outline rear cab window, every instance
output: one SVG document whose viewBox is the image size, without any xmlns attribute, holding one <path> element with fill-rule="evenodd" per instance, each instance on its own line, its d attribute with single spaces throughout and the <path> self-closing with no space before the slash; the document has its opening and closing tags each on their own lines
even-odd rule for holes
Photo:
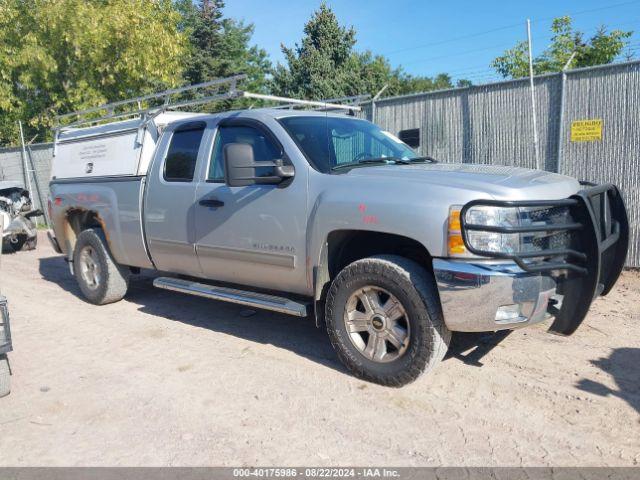
<svg viewBox="0 0 640 480">
<path fill-rule="evenodd" d="M 206 125 L 204 122 L 194 122 L 179 127 L 173 132 L 165 159 L 163 177 L 166 182 L 192 182 L 194 175 L 199 151 Z"/>
</svg>

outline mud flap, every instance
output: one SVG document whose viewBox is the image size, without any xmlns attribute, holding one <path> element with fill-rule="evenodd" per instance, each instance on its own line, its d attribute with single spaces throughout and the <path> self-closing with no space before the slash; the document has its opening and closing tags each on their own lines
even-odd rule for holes
<svg viewBox="0 0 640 480">
<path fill-rule="evenodd" d="M 49 241 L 56 253 L 61 254 L 63 253 L 61 248 L 53 231 L 48 229 L 46 233 Z"/>
</svg>

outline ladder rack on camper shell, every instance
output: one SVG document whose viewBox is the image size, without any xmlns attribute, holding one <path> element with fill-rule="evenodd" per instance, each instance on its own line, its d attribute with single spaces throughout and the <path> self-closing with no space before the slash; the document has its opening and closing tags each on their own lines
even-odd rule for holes
<svg viewBox="0 0 640 480">
<path fill-rule="evenodd" d="M 361 111 L 360 105 L 371 100 L 371 96 L 367 94 L 365 95 L 359 95 L 326 99 L 324 99 L 318 102 L 279 97 L 267 96 L 273 99 L 279 99 L 279 101 L 288 102 L 287 104 L 276 106 L 270 108 L 277 109 L 291 109 L 302 106 L 313 104 L 318 108 L 314 110 L 334 110 L 339 108 L 342 109 L 347 109 L 353 111 Z M 323 106 L 315 105 L 319 103 Z M 348 107 L 358 107 L 351 109 Z"/>
<path fill-rule="evenodd" d="M 346 110 L 352 112 L 361 111 L 359 104 L 367 100 L 369 96 L 355 96 L 323 101 L 311 101 L 249 92 L 238 89 L 238 82 L 246 79 L 247 75 L 237 75 L 224 78 L 150 94 L 56 116 L 56 124 L 54 130 L 56 138 L 60 132 L 76 127 L 138 116 L 146 122 L 166 111 L 231 99 L 246 98 L 275 102 L 283 104 L 274 108 L 295 108 L 301 106 L 309 106 L 324 110 Z M 346 103 L 334 103 L 340 101 Z"/>
</svg>

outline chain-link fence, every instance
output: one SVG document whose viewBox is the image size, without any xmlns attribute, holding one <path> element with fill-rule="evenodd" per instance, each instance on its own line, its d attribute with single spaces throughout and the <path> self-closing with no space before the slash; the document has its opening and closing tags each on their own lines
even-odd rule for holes
<svg viewBox="0 0 640 480">
<path fill-rule="evenodd" d="M 640 267 L 640 61 L 582 69 L 536 77 L 535 82 L 540 165 L 545 169 L 596 183 L 614 183 L 623 190 L 629 214 L 631 240 L 627 266 Z M 409 135 L 416 140 L 421 154 L 432 156 L 444 162 L 485 163 L 535 168 L 537 163 L 535 154 L 530 90 L 528 78 L 460 89 L 380 99 L 374 105 L 365 104 L 361 116 L 369 118 L 386 130 L 400 136 Z M 50 143 L 31 146 L 30 152 L 44 199 L 48 194 L 52 148 Z M 24 182 L 24 164 L 20 148 L 0 149 L 0 178 Z M 586 121 L 596 126 L 581 136 Z"/>
<path fill-rule="evenodd" d="M 50 143 L 29 145 L 25 150 L 27 155 L 25 160 L 21 147 L 0 149 L 0 180 L 9 180 L 18 182 L 30 191 L 34 207 L 41 209 L 45 213 L 47 199 L 49 194 L 49 185 L 53 147 Z M 38 223 L 45 223 L 45 216 L 36 218 Z"/>
</svg>

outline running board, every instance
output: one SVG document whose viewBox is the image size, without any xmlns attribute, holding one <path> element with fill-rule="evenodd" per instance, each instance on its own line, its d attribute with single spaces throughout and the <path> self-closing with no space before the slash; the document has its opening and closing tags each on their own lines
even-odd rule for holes
<svg viewBox="0 0 640 480">
<path fill-rule="evenodd" d="M 293 301 L 287 298 L 252 292 L 204 284 L 182 279 L 169 277 L 157 277 L 153 282 L 154 286 L 159 288 L 203 297 L 215 300 L 224 301 L 261 309 L 273 311 L 300 317 L 307 317 L 307 305 Z"/>
</svg>

